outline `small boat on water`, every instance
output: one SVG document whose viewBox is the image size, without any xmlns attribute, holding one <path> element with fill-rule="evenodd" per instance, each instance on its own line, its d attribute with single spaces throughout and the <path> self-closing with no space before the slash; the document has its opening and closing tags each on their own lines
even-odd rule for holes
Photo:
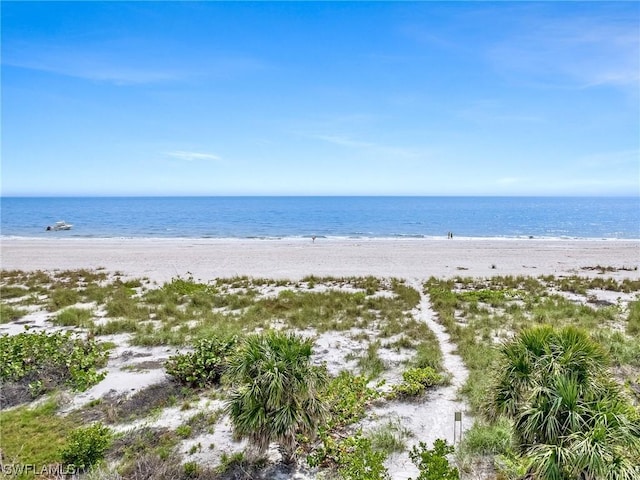
<svg viewBox="0 0 640 480">
<path fill-rule="evenodd" d="M 64 221 L 58 221 L 52 226 L 47 226 L 46 229 L 48 231 L 56 231 L 69 230 L 74 226 L 71 224 L 69 224 Z"/>
</svg>

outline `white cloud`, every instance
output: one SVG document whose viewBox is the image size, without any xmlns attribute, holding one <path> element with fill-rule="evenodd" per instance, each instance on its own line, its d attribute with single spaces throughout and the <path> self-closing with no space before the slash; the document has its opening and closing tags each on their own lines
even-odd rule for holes
<svg viewBox="0 0 640 480">
<path fill-rule="evenodd" d="M 586 168 L 598 169 L 603 168 L 610 168 L 616 166 L 628 166 L 633 167 L 638 171 L 640 156 L 640 150 L 634 149 L 629 150 L 593 153 L 578 159 L 576 163 L 580 166 Z"/>
<path fill-rule="evenodd" d="M 347 136 L 337 135 L 311 134 L 313 135 L 305 135 L 306 137 L 318 140 L 339 146 L 354 149 L 363 150 L 370 154 L 396 158 L 415 159 L 424 158 L 429 153 L 410 147 L 384 145 L 371 142 L 354 139 Z"/>
<path fill-rule="evenodd" d="M 313 135 L 310 137 L 320 140 L 333 144 L 353 148 L 371 148 L 375 147 L 375 144 L 369 142 L 365 142 L 351 139 L 347 137 L 342 136 L 330 135 Z"/>
<path fill-rule="evenodd" d="M 223 159 L 217 155 L 208 153 L 197 152 L 187 151 L 174 151 L 172 152 L 167 152 L 166 155 L 176 159 L 187 161 L 198 161 L 202 160 L 209 161 L 219 161 Z"/>
<path fill-rule="evenodd" d="M 266 68 L 266 64 L 258 59 L 242 55 L 219 55 L 209 58 L 206 64 L 192 62 L 189 56 L 177 54 L 169 61 L 161 61 L 145 53 L 146 44 L 130 38 L 130 45 L 121 40 L 117 42 L 89 43 L 85 45 L 41 44 L 23 41 L 17 41 L 3 46 L 2 64 L 9 66 L 94 81 L 108 83 L 119 86 L 180 82 L 203 78 L 227 78 Z M 128 56 L 121 55 L 124 49 L 128 50 Z"/>
<path fill-rule="evenodd" d="M 519 183 L 523 180 L 517 177 L 504 177 L 502 178 L 497 179 L 497 183 L 503 185 L 512 185 L 518 183 Z"/>
<path fill-rule="evenodd" d="M 510 38 L 490 50 L 490 58 L 499 69 L 507 71 L 514 71 L 530 75 L 532 80 L 549 84 L 554 83 L 558 86 L 570 86 L 585 88 L 602 85 L 637 88 L 637 84 L 640 79 L 639 58 L 640 39 L 635 22 L 607 22 L 607 18 L 591 17 L 559 20 L 539 19 L 522 30 L 523 34 Z"/>
</svg>

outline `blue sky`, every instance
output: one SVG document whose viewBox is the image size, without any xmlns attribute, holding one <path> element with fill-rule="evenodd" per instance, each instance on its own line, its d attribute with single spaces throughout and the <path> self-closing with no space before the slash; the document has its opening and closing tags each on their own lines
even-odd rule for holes
<svg viewBox="0 0 640 480">
<path fill-rule="evenodd" d="M 636 2 L 416 2 L 170 2 L 2 2 L 2 195 L 639 195 L 640 181 L 640 3 Z"/>
</svg>

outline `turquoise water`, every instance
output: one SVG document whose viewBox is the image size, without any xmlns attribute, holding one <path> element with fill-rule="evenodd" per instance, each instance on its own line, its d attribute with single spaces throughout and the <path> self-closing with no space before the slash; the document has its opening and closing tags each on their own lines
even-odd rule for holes
<svg viewBox="0 0 640 480">
<path fill-rule="evenodd" d="M 429 238 L 446 238 L 449 231 L 457 238 L 575 238 L 640 239 L 640 197 L 328 197 L 157 197 L 33 198 L 3 197 L 1 201 L 1 235 L 24 237 L 145 237 L 233 238 L 335 237 L 344 238 L 372 237 L 377 238 L 404 237 Z M 44 228 L 62 219 L 74 225 L 71 231 L 47 232 Z"/>
</svg>

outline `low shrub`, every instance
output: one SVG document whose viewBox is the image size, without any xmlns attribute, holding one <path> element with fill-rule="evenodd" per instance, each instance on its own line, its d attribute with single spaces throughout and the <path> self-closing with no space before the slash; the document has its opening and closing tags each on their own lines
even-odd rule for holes
<svg viewBox="0 0 640 480">
<path fill-rule="evenodd" d="M 432 367 L 425 367 L 421 368 L 410 368 L 403 372 L 403 382 L 393 387 L 391 397 L 398 397 L 402 398 L 419 396 L 425 393 L 428 388 L 438 385 L 443 385 L 446 381 L 446 377 L 438 373 Z"/>
<path fill-rule="evenodd" d="M 70 432 L 67 442 L 61 453 L 61 457 L 64 464 L 69 465 L 73 465 L 82 469 L 95 465 L 101 461 L 106 451 L 112 443 L 113 436 L 111 430 L 107 427 L 100 423 L 96 423 L 86 427 L 80 427 Z"/>
<path fill-rule="evenodd" d="M 229 359 L 237 344 L 237 336 L 224 338 L 218 337 L 203 338 L 195 343 L 194 352 L 176 355 L 169 358 L 165 366 L 167 373 L 180 383 L 191 387 L 202 388 L 218 384 L 227 367 Z"/>
<path fill-rule="evenodd" d="M 365 416 L 366 409 L 370 402 L 379 397 L 379 393 L 375 389 L 368 387 L 368 379 L 364 376 L 356 376 L 343 370 L 339 375 L 328 382 L 326 387 L 320 394 L 323 401 L 328 405 L 329 413 L 325 429 L 328 430 L 341 429 L 348 425 L 356 422 Z"/>
<path fill-rule="evenodd" d="M 457 468 L 450 466 L 447 455 L 453 453 L 454 448 L 441 439 L 437 439 L 434 443 L 433 449 L 428 449 L 424 442 L 420 442 L 418 446 L 414 446 L 409 455 L 412 461 L 419 469 L 420 473 L 416 480 L 459 480 L 459 472 Z"/>
<path fill-rule="evenodd" d="M 306 459 L 311 467 L 321 466 L 329 467 L 337 470 L 343 480 L 386 480 L 390 478 L 384 463 L 386 454 L 373 448 L 371 440 L 363 436 L 360 431 L 354 435 L 338 440 L 328 436 L 323 437 L 323 445 L 313 454 Z"/>
<path fill-rule="evenodd" d="M 51 333 L 41 332 L 39 333 L 23 333 L 11 336 L 7 335 L 0 336 L 0 379 L 3 384 L 25 382 L 36 396 L 66 383 L 70 387 L 79 391 L 83 391 L 102 380 L 107 373 L 97 371 L 107 362 L 107 347 L 92 340 L 83 340 L 68 333 L 57 332 Z"/>
</svg>

